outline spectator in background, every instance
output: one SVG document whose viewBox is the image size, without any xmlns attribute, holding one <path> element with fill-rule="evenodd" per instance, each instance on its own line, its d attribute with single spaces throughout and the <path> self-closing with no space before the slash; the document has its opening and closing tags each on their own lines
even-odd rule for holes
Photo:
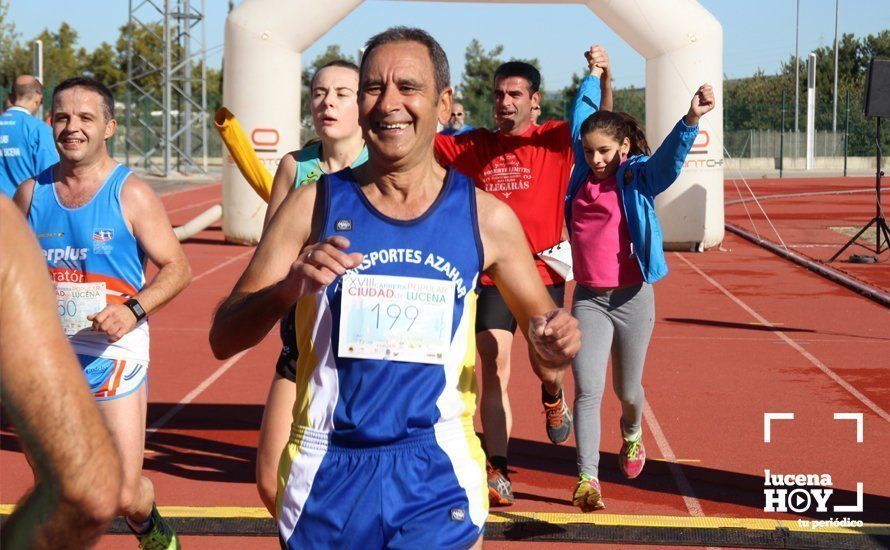
<svg viewBox="0 0 890 550">
<path fill-rule="evenodd" d="M 466 112 L 462 104 L 458 102 L 454 102 L 452 108 L 449 124 L 440 133 L 447 135 L 460 135 L 475 129 L 475 127 L 466 123 Z"/>
<path fill-rule="evenodd" d="M 11 198 L 14 194 L 19 184 L 26 180 L 33 178 L 48 167 L 58 162 L 59 158 L 50 127 L 34 116 L 43 102 L 43 89 L 38 79 L 30 75 L 21 75 L 16 78 L 10 95 L 7 101 L 12 104 L 0 117 L 0 192 Z"/>
</svg>

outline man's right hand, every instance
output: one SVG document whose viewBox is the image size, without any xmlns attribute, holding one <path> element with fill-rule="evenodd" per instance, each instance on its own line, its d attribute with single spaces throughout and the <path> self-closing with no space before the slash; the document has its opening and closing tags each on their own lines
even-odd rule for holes
<svg viewBox="0 0 890 550">
<path fill-rule="evenodd" d="M 357 267 L 363 260 L 363 254 L 355 252 L 346 254 L 345 250 L 350 246 L 349 240 L 341 236 L 333 236 L 322 242 L 307 246 L 302 251 L 297 259 L 292 265 L 287 278 L 283 281 L 285 292 L 296 299 L 303 296 L 317 292 L 331 283 L 339 276 L 343 275 L 347 270 Z"/>
<path fill-rule="evenodd" d="M 529 321 L 528 338 L 535 352 L 538 356 L 538 362 L 544 367 L 557 370 L 568 367 L 581 346 L 581 335 L 577 320 L 562 308 L 558 308 L 545 314 L 531 317 Z"/>
<path fill-rule="evenodd" d="M 589 50 L 584 53 L 584 55 L 588 63 L 589 70 L 591 75 L 599 77 L 604 73 L 609 72 L 609 58 L 606 50 L 599 45 L 592 45 Z"/>
</svg>

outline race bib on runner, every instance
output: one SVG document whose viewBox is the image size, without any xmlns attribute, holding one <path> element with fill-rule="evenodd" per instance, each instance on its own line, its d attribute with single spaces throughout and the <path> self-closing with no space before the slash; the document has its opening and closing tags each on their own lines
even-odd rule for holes
<svg viewBox="0 0 890 550">
<path fill-rule="evenodd" d="M 87 316 L 97 313 L 106 307 L 106 286 L 104 282 L 85 283 L 55 282 L 58 312 L 66 335 L 71 336 L 81 331 L 92 327 L 92 322 L 88 320 Z"/>
<path fill-rule="evenodd" d="M 341 311 L 338 353 L 341 357 L 424 363 L 443 363 L 450 347 L 454 310 L 455 286 L 453 282 L 420 278 L 395 276 L 348 274 L 341 281 Z"/>
</svg>

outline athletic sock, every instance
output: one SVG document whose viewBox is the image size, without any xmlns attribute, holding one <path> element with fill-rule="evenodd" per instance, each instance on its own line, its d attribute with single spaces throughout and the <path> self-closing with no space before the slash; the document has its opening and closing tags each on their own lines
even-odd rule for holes
<svg viewBox="0 0 890 550">
<path fill-rule="evenodd" d="M 553 395 L 548 392 L 543 384 L 541 386 L 541 395 L 542 403 L 547 404 L 554 404 L 558 402 L 562 397 L 563 393 L 561 387 L 558 391 L 556 395 Z"/>
<path fill-rule="evenodd" d="M 629 432 L 626 430 L 624 421 L 621 418 L 620 422 L 621 434 L 623 439 L 629 442 L 633 442 L 641 440 L 642 435 L 642 430 L 640 425 L 634 432 Z"/>
<path fill-rule="evenodd" d="M 128 517 L 126 520 L 128 526 L 135 534 L 139 535 L 143 535 L 149 532 L 151 528 L 152 524 L 152 518 L 150 514 L 147 519 L 142 522 L 132 519 Z"/>
<path fill-rule="evenodd" d="M 499 471 L 505 477 L 509 479 L 509 477 L 507 473 L 508 469 L 508 461 L 507 457 L 503 456 L 492 456 L 488 459 L 493 468 Z"/>
</svg>

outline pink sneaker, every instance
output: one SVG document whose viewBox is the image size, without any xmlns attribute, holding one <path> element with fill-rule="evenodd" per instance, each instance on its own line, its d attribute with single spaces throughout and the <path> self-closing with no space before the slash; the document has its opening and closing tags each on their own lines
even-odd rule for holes
<svg viewBox="0 0 890 550">
<path fill-rule="evenodd" d="M 635 441 L 624 439 L 619 455 L 619 466 L 622 473 L 629 479 L 633 479 L 639 476 L 643 469 L 646 457 L 645 448 L 642 442 L 642 435 L 641 432 Z"/>
<path fill-rule="evenodd" d="M 605 505 L 602 498 L 601 488 L 598 479 L 583 473 L 579 475 L 579 479 L 573 495 L 573 505 L 579 507 L 584 512 L 591 512 L 605 509 Z"/>
</svg>

